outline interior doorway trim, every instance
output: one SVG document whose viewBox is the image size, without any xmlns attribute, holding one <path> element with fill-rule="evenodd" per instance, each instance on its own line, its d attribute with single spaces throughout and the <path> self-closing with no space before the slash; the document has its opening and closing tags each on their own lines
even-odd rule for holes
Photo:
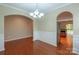
<svg viewBox="0 0 79 59">
<path fill-rule="evenodd" d="M 63 29 L 66 29 L 65 27 L 66 27 L 65 25 L 69 23 L 72 23 L 72 25 L 73 25 L 73 16 L 71 12 L 67 11 L 62 12 L 57 16 L 57 47 L 59 47 L 59 43 L 60 43 L 60 32 L 61 32 L 61 30 L 63 28 Z M 72 35 L 72 39 L 71 40 L 72 42 L 71 42 L 71 46 L 73 50 L 73 35 Z M 64 24 L 62 24 L 62 26 L 60 26 L 61 23 L 64 23 L 64 22 L 67 23 L 64 25 Z M 73 29 L 73 26 L 72 26 L 72 29 Z M 67 33 L 66 34 L 67 35 Z M 65 26 L 65 27 L 64 26 Z M 67 31 L 66 31 L 67 32 Z"/>
</svg>

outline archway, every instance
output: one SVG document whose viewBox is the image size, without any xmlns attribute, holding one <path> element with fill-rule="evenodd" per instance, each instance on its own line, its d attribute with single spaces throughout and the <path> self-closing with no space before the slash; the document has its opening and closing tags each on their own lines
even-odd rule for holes
<svg viewBox="0 0 79 59">
<path fill-rule="evenodd" d="M 18 54 L 22 54 L 27 52 L 28 54 L 31 54 L 33 49 L 33 45 L 32 42 L 33 42 L 33 20 L 25 16 L 22 15 L 8 15 L 4 17 L 4 39 L 5 39 L 5 54 L 16 54 L 16 52 L 18 52 Z M 28 48 L 25 48 L 26 46 L 23 45 L 29 45 Z M 26 51 L 24 52 L 24 49 L 26 49 Z M 27 51 L 27 49 L 29 49 L 29 51 Z M 23 41 L 25 44 L 23 44 Z M 19 52 L 18 52 L 18 49 L 19 49 Z M 31 43 L 31 44 L 30 43 Z M 30 44 L 30 45 L 29 44 Z M 29 52 L 30 51 L 30 52 Z"/>
<path fill-rule="evenodd" d="M 69 53 L 72 52 L 73 44 L 73 17 L 72 13 L 71 13 L 67 11 L 60 13 L 57 18 L 57 47 L 61 50 L 65 50 L 67 52 L 65 53 Z"/>
</svg>

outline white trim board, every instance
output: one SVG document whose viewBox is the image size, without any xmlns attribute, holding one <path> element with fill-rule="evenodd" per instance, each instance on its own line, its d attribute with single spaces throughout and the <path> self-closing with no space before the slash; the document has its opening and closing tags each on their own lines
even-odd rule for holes
<svg viewBox="0 0 79 59">
<path fill-rule="evenodd" d="M 79 54 L 79 50 L 78 52 L 76 48 L 73 48 L 73 53 Z"/>
<path fill-rule="evenodd" d="M 23 12 L 27 13 L 28 12 L 22 9 L 18 8 L 17 8 L 7 4 L 0 4 L 0 5 L 11 8 L 12 9 L 13 9 Z"/>
<path fill-rule="evenodd" d="M 66 21 L 72 21 L 72 19 L 65 19 L 61 20 L 57 20 L 57 22 Z"/>
<path fill-rule="evenodd" d="M 23 14 L 20 15 L 24 15 L 32 19 L 33 21 L 34 19 L 34 18 L 30 16 L 28 12 L 25 10 L 15 7 L 12 6 L 7 4 L 0 4 L 2 6 L 9 8 L 22 12 Z M 8 15 L 9 15 L 9 14 L 8 13 Z"/>
<path fill-rule="evenodd" d="M 34 40 L 38 40 L 39 38 L 39 31 L 34 31 L 33 34 L 33 38 Z"/>
<path fill-rule="evenodd" d="M 24 12 L 22 11 L 27 12 L 29 11 L 16 7 L 3 3 L 4 4 L 0 4 L 1 5 L 12 8 L 13 9 L 14 9 Z M 50 11 L 55 11 L 57 9 L 67 6 L 73 3 L 66 3 L 68 4 L 63 4 L 60 6 L 50 10 L 48 13 L 52 12 Z"/>
<path fill-rule="evenodd" d="M 73 38 L 73 52 L 79 54 L 79 35 L 75 35 L 74 33 Z"/>
<path fill-rule="evenodd" d="M 4 49 L 4 34 L 0 34 L 0 51 L 3 51 Z"/>
<path fill-rule="evenodd" d="M 12 39 L 5 40 L 5 42 L 17 40 L 20 40 L 22 38 L 26 38 L 33 37 L 33 35 L 30 35 L 28 36 L 16 38 L 12 38 Z"/>
<path fill-rule="evenodd" d="M 4 51 L 6 49 L 0 49 L 0 51 Z"/>
</svg>

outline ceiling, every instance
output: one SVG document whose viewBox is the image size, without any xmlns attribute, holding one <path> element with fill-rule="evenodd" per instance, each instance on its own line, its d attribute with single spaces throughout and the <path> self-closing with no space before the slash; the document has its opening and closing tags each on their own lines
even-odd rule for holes
<svg viewBox="0 0 79 59">
<path fill-rule="evenodd" d="M 51 10 L 55 10 L 64 6 L 69 5 L 69 3 L 5 3 L 5 5 L 17 8 L 28 12 L 32 12 L 35 11 L 36 7 L 40 12 L 47 13 L 51 11 Z"/>
</svg>

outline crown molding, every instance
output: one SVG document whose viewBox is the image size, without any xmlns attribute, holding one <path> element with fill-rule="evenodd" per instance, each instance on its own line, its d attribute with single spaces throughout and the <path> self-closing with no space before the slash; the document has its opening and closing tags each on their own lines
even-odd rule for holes
<svg viewBox="0 0 79 59">
<path fill-rule="evenodd" d="M 56 8 L 57 9 L 67 6 L 73 4 L 71 3 L 67 3 L 62 5 L 61 6 Z"/>
<path fill-rule="evenodd" d="M 13 9 L 23 12 L 28 13 L 28 12 L 24 10 L 13 6 L 6 4 L 3 3 L 1 4 L 0 5 L 11 8 L 12 9 Z"/>
<path fill-rule="evenodd" d="M 4 3 L 0 4 L 1 5 L 2 5 L 13 9 L 18 10 L 22 12 L 28 13 L 28 11 L 15 7 Z M 73 3 L 68 3 L 66 4 L 67 3 L 61 5 L 61 6 L 54 8 L 56 9 L 50 9 L 52 10 L 46 13 L 48 13 L 57 9 L 67 6 Z"/>
<path fill-rule="evenodd" d="M 1 3 L 0 5 L 7 7 L 12 9 L 17 10 L 26 14 L 28 15 L 25 15 L 34 20 L 34 18 L 30 16 L 28 12 L 22 9 L 12 6 L 11 6 L 7 4 Z"/>
<path fill-rule="evenodd" d="M 52 11 L 55 11 L 56 10 L 64 7 L 72 4 L 73 3 L 66 3 L 64 4 L 60 5 L 62 6 L 56 7 L 56 8 L 51 10 L 51 11 L 47 12 L 50 13 Z"/>
</svg>

